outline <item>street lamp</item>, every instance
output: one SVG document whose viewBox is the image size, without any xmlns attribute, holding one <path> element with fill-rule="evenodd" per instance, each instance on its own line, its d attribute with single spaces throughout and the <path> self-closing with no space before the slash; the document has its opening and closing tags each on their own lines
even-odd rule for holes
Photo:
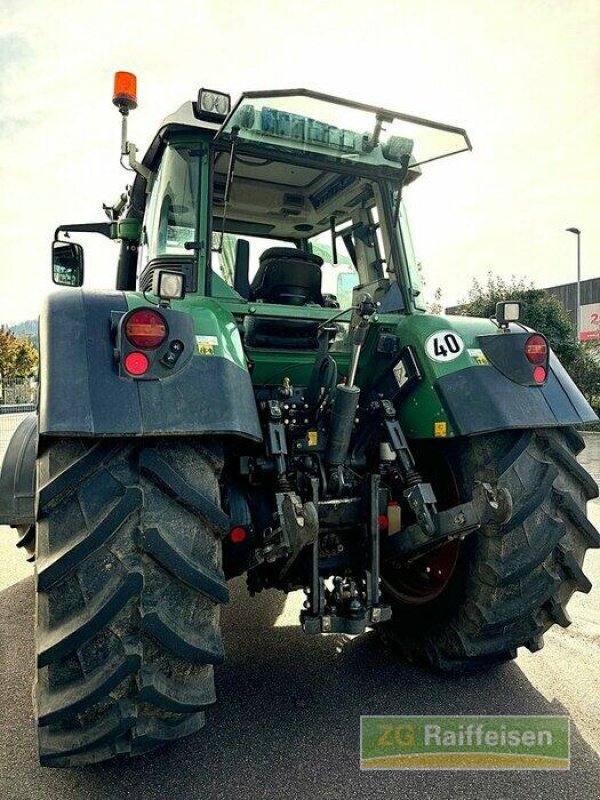
<svg viewBox="0 0 600 800">
<path fill-rule="evenodd" d="M 581 230 L 575 227 L 570 227 L 565 230 L 574 234 L 577 236 L 577 294 L 576 323 L 577 339 L 580 340 L 581 326 L 581 251 L 580 244 Z"/>
</svg>

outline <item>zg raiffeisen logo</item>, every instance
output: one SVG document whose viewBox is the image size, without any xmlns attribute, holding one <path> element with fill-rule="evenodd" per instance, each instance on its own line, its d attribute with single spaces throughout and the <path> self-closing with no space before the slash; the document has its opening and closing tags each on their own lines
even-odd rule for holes
<svg viewBox="0 0 600 800">
<path fill-rule="evenodd" d="M 523 769 L 564 770 L 570 767 L 570 719 L 563 716 L 459 716 L 455 717 L 415 716 L 402 717 L 382 716 L 362 716 L 361 721 L 361 769 L 369 770 L 390 769 Z"/>
<path fill-rule="evenodd" d="M 415 745 L 416 739 L 416 728 L 414 724 L 410 723 L 401 723 L 396 725 L 392 724 L 383 724 L 381 727 L 381 733 L 378 739 L 378 746 L 382 748 L 392 747 L 395 745 L 399 747 L 411 747 Z"/>
</svg>

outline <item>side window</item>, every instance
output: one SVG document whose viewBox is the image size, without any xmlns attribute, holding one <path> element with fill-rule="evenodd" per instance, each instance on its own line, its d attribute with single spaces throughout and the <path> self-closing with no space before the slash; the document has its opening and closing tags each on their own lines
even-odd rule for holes
<svg viewBox="0 0 600 800">
<path fill-rule="evenodd" d="M 342 308 L 346 308 L 352 305 L 352 291 L 359 283 L 359 277 L 342 237 L 337 237 L 337 264 L 333 263 L 333 256 L 330 232 L 323 232 L 309 241 L 313 253 L 323 258 L 321 292 L 325 295 L 334 295 Z"/>
<path fill-rule="evenodd" d="M 376 205 L 371 209 L 371 218 L 375 228 L 375 244 L 377 257 L 381 266 L 381 273 L 384 278 L 388 278 L 389 276 L 388 264 L 391 257 L 389 250 L 386 250 L 387 237 L 384 237 L 380 221 L 379 211 Z"/>
<path fill-rule="evenodd" d="M 165 151 L 158 171 L 155 178 L 144 220 L 143 245 L 140 266 L 143 268 L 147 262 L 158 256 L 175 254 L 190 255 L 189 251 L 184 248 L 185 243 L 196 239 L 197 194 L 199 190 L 199 159 L 186 151 L 168 147 Z"/>
<path fill-rule="evenodd" d="M 236 242 L 239 237 L 233 234 L 225 233 L 221 242 L 221 233 L 213 231 L 212 240 L 213 250 L 211 254 L 211 268 L 214 274 L 220 278 L 232 288 L 234 281 Z M 213 281 L 213 294 L 218 294 L 217 290 L 219 286 L 218 282 Z"/>
<path fill-rule="evenodd" d="M 417 261 L 404 202 L 400 203 L 399 224 L 403 247 L 406 259 L 415 307 L 420 310 L 426 310 L 426 305 L 423 290 L 423 278 L 420 266 Z"/>
</svg>

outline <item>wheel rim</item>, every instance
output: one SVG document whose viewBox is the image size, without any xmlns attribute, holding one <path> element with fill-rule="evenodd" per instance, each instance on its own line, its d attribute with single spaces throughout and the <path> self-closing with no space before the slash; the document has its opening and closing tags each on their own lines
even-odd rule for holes
<svg viewBox="0 0 600 800">
<path fill-rule="evenodd" d="M 381 580 L 386 593 L 396 601 L 412 605 L 426 604 L 436 599 L 446 588 L 454 575 L 459 559 L 461 544 L 459 538 L 445 543 L 439 547 L 419 557 L 408 560 L 395 559 L 381 565 Z M 425 480 L 431 479 L 429 473 L 437 478 L 435 487 L 439 510 L 451 507 L 461 502 L 457 478 L 446 456 L 436 458 L 434 468 L 428 470 L 426 464 L 420 464 Z"/>
<path fill-rule="evenodd" d="M 455 571 L 460 551 L 460 540 L 454 540 L 443 545 L 435 550 L 408 562 L 399 560 L 392 561 L 382 568 L 382 583 L 387 593 L 395 599 L 405 603 L 414 604 L 422 604 L 430 602 L 439 596 L 444 590 L 450 581 Z"/>
</svg>

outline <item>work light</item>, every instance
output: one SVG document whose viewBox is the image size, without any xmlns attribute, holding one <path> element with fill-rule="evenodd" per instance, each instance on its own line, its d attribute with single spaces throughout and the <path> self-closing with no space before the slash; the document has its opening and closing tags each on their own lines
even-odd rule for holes
<svg viewBox="0 0 600 800">
<path fill-rule="evenodd" d="M 496 314 L 495 314 L 498 325 L 505 328 L 512 322 L 519 322 L 521 318 L 524 308 L 524 304 L 519 301 L 504 301 L 496 304 Z"/>
<path fill-rule="evenodd" d="M 153 294 L 163 300 L 182 299 L 185 295 L 184 275 L 182 273 L 164 270 L 156 270 L 153 275 L 152 290 Z"/>
<path fill-rule="evenodd" d="M 231 104 L 230 96 L 227 94 L 206 89 L 201 89 L 198 96 L 198 110 L 200 113 L 218 116 L 224 118 L 229 112 Z"/>
</svg>

